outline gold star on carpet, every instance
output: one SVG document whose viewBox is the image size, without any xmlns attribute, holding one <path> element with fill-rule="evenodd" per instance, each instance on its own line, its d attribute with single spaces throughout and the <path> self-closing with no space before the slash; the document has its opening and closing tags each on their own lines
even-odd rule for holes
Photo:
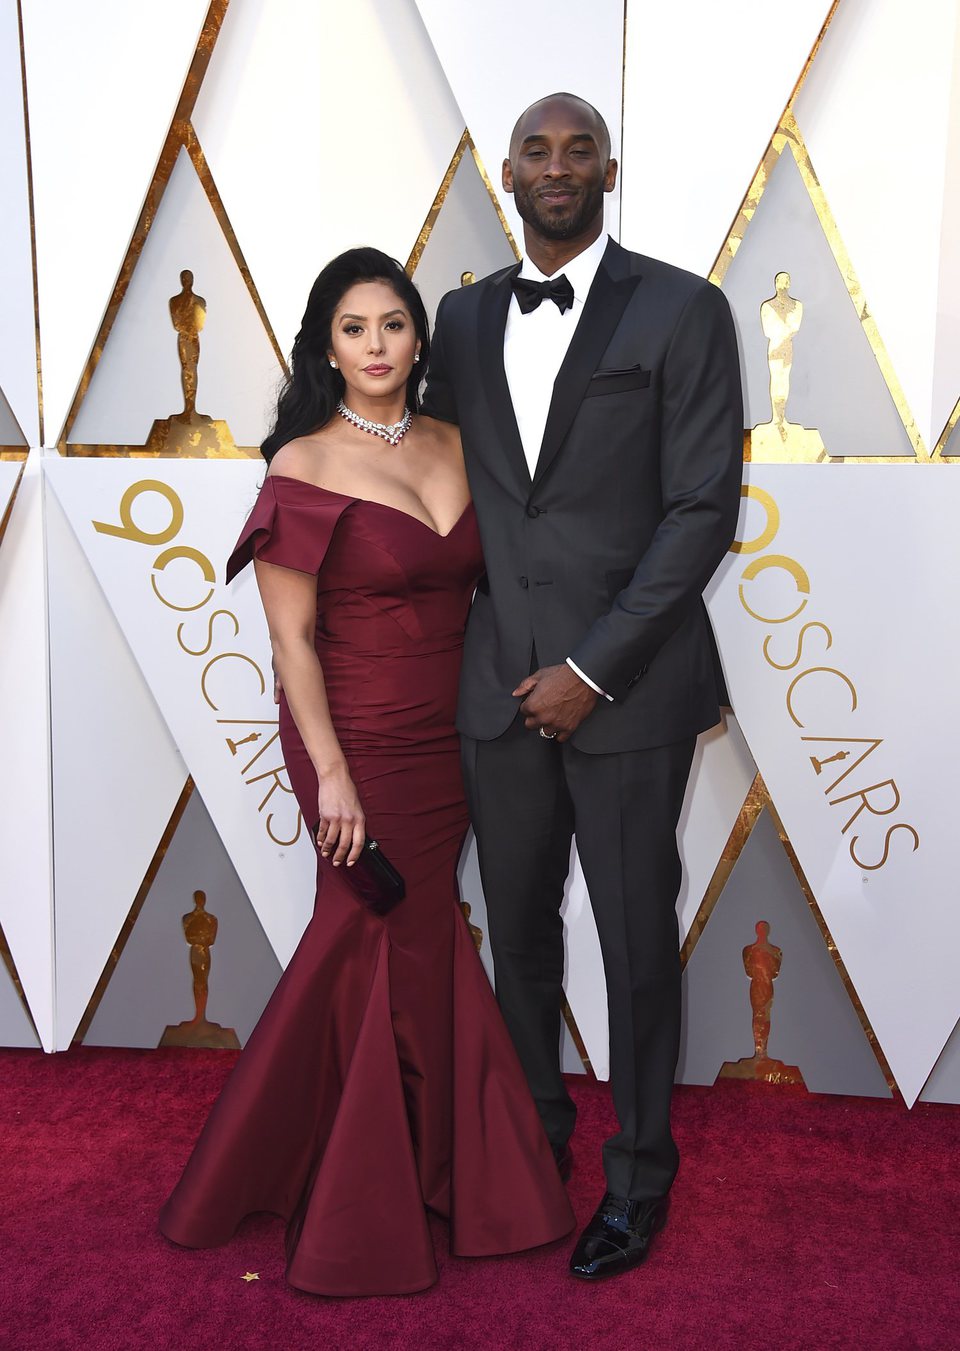
<svg viewBox="0 0 960 1351">
<path fill-rule="evenodd" d="M 254 1281 L 256 1281 L 260 1279 L 259 1273 L 250 1272 L 246 1272 L 241 1279 L 248 1283 Z"/>
</svg>

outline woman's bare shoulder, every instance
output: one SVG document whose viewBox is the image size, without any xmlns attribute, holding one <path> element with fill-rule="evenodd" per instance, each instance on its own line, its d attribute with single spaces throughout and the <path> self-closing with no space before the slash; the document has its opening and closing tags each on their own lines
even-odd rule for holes
<svg viewBox="0 0 960 1351">
<path fill-rule="evenodd" d="M 286 442 L 275 454 L 270 462 L 267 473 L 268 477 L 279 476 L 297 479 L 316 484 L 321 482 L 326 457 L 325 440 L 321 431 Z"/>
</svg>

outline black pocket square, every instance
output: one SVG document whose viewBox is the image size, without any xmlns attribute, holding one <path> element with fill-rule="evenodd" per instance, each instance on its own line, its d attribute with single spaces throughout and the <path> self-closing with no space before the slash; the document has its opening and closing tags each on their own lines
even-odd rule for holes
<svg viewBox="0 0 960 1351">
<path fill-rule="evenodd" d="M 638 365 L 633 367 L 613 369 L 599 369 L 593 373 L 585 393 L 585 397 L 614 393 L 646 388 L 650 385 L 651 371 Z"/>
</svg>

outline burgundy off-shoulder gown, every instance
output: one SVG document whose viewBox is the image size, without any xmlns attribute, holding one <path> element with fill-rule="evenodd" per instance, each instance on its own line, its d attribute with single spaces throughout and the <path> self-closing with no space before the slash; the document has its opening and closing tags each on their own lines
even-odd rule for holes
<svg viewBox="0 0 960 1351">
<path fill-rule="evenodd" d="M 445 537 L 403 511 L 275 475 L 267 478 L 227 567 L 228 581 L 254 557 L 318 576 L 316 644 L 335 728 L 367 815 L 367 828 L 406 880 L 406 898 L 384 919 L 368 913 L 330 862 L 319 859 L 316 909 L 293 957 L 228 1081 L 161 1216 L 162 1233 L 188 1248 L 223 1245 L 247 1213 L 269 1210 L 287 1219 L 287 1277 L 294 1286 L 326 1295 L 399 1294 L 429 1287 L 437 1274 L 425 1209 L 450 1219 L 452 1253 L 463 1256 L 493 1255 L 547 1243 L 569 1232 L 574 1219 L 522 1071 L 457 902 L 456 865 L 467 826 L 454 717 L 464 625 L 473 589 L 482 570 L 480 542 L 472 505 Z M 317 818 L 317 780 L 287 706 L 280 701 L 280 732 L 288 772 L 307 825 Z"/>
</svg>

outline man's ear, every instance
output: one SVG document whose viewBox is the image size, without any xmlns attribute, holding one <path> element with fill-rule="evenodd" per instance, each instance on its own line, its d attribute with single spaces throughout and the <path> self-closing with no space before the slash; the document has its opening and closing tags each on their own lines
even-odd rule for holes
<svg viewBox="0 0 960 1351">
<path fill-rule="evenodd" d="M 502 166 L 502 186 L 505 192 L 513 195 L 514 187 L 512 167 L 509 158 L 504 158 Z"/>
<path fill-rule="evenodd" d="M 615 186 L 618 172 L 618 162 L 614 159 L 610 159 L 607 164 L 604 177 L 604 192 L 608 193 L 612 192 Z"/>
</svg>

